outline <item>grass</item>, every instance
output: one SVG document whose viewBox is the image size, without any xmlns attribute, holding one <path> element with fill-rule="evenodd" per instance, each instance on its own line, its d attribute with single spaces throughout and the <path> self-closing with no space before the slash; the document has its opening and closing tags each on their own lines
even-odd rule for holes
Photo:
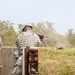
<svg viewBox="0 0 75 75">
<path fill-rule="evenodd" d="M 75 49 L 73 48 L 66 48 L 63 50 L 57 50 L 54 48 L 41 48 L 39 51 L 39 75 L 75 75 Z M 40 54 L 41 53 L 43 54 Z"/>
</svg>

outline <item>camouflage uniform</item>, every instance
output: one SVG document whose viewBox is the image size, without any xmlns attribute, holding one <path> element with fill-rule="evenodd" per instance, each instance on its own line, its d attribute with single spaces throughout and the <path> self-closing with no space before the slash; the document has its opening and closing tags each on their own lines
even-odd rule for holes
<svg viewBox="0 0 75 75">
<path fill-rule="evenodd" d="M 1 37 L 0 38 L 0 49 L 2 47 L 3 43 Z"/>
<path fill-rule="evenodd" d="M 39 44 L 40 40 L 38 36 L 39 35 L 37 35 L 33 32 L 30 30 L 25 31 L 27 32 L 22 32 L 19 36 L 17 41 L 16 44 L 18 48 L 19 54 L 19 58 L 18 58 L 12 73 L 12 75 L 22 75 L 22 49 L 27 46 L 33 47 L 37 47 Z"/>
</svg>

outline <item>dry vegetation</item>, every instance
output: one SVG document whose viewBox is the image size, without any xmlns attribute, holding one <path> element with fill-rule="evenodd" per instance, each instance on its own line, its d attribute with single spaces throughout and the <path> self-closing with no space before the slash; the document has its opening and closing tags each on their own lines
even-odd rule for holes
<svg viewBox="0 0 75 75">
<path fill-rule="evenodd" d="M 66 48 L 62 50 L 57 50 L 54 48 L 43 48 L 39 50 L 39 75 L 75 75 L 75 49 L 73 48 Z"/>
</svg>

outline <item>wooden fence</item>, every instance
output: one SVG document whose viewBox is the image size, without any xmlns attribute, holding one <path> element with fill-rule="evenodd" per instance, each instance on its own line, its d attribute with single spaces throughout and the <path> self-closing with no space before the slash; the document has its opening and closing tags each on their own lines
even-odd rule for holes
<svg viewBox="0 0 75 75">
<path fill-rule="evenodd" d="M 13 53 L 15 48 L 2 48 L 4 49 L 0 49 L 0 75 L 12 75 L 11 72 L 12 74 L 13 67 L 15 63 L 15 58 L 14 60 Z"/>
<path fill-rule="evenodd" d="M 14 67 L 13 67 L 16 61 L 13 55 L 13 53 L 16 48 L 3 48 L 1 49 L 0 50 L 0 75 L 12 75 L 12 71 Z M 38 53 L 40 57 L 39 56 L 39 61 L 41 57 L 44 53 L 45 52 L 41 50 L 37 51 L 40 53 Z"/>
</svg>

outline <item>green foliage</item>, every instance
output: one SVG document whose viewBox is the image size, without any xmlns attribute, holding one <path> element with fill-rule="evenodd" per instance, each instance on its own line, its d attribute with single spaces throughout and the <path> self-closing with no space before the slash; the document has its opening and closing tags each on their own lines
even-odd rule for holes
<svg viewBox="0 0 75 75">
<path fill-rule="evenodd" d="M 39 56 L 39 60 L 40 58 L 39 63 L 40 61 L 39 66 L 39 75 L 75 75 L 75 48 L 66 48 L 63 50 L 57 50 L 54 48 L 41 48 L 43 49 L 42 52 L 45 51 L 45 53 L 43 55 Z"/>
<path fill-rule="evenodd" d="M 71 75 L 71 68 L 68 66 L 63 66 L 60 71 L 61 71 L 62 75 Z"/>
<path fill-rule="evenodd" d="M 68 38 L 73 48 L 74 46 L 75 48 L 75 32 L 73 32 L 73 29 L 69 29 L 67 35 Z"/>
<path fill-rule="evenodd" d="M 7 46 L 11 46 L 15 45 L 16 40 L 17 38 L 17 34 L 14 29 L 13 27 L 13 23 L 9 21 L 0 21 L 0 36 L 2 37 L 3 45 Z"/>
<path fill-rule="evenodd" d="M 23 28 L 23 24 L 18 24 L 18 32 L 21 33 Z"/>
</svg>

